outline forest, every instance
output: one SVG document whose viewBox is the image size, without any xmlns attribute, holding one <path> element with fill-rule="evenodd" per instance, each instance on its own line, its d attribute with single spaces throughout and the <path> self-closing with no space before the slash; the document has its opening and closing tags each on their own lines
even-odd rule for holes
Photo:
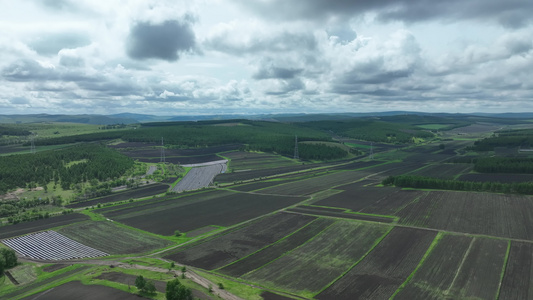
<svg viewBox="0 0 533 300">
<path fill-rule="evenodd" d="M 128 169 L 132 168 L 134 163 L 132 159 L 102 145 L 98 144 L 82 144 L 60 150 L 50 151 L 44 151 L 33 154 L 28 154 L 5 156 L 0 157 L 0 194 L 3 194 L 12 189 L 19 187 L 32 186 L 36 184 L 46 187 L 47 184 L 52 181 L 56 184 L 60 184 L 63 189 L 71 189 L 73 184 L 89 181 L 93 179 L 100 181 L 117 178 L 124 174 Z"/>
</svg>

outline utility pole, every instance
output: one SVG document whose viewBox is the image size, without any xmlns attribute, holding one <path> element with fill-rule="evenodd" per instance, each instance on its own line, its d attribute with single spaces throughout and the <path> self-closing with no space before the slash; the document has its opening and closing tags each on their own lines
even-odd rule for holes
<svg viewBox="0 0 533 300">
<path fill-rule="evenodd" d="M 294 155 L 294 159 L 299 159 L 298 144 L 298 140 L 296 134 L 295 136 L 295 142 Z"/>
<path fill-rule="evenodd" d="M 373 142 L 371 142 L 371 146 L 369 156 L 369 157 L 372 161 L 374 158 L 373 146 Z"/>
<path fill-rule="evenodd" d="M 161 153 L 160 162 L 165 162 L 165 155 L 164 144 L 163 137 L 161 137 Z"/>
</svg>

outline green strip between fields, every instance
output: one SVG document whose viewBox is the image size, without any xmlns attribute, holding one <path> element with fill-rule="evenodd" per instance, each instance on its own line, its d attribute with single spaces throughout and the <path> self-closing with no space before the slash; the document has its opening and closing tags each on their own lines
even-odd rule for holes
<svg viewBox="0 0 533 300">
<path fill-rule="evenodd" d="M 498 288 L 495 299 L 499 299 L 500 297 L 501 288 L 506 271 L 508 262 L 508 260 L 510 253 L 511 246 L 511 242 L 509 239 L 507 249 L 503 264 L 502 269 L 500 276 L 500 281 L 498 287 Z"/>
<path fill-rule="evenodd" d="M 401 292 L 410 281 L 418 270 L 423 264 L 427 258 L 431 253 L 440 241 L 444 235 L 442 232 L 438 232 L 436 236 L 426 252 L 416 267 L 403 283 L 398 288 L 394 293 L 389 299 L 393 299 L 399 292 Z"/>
<path fill-rule="evenodd" d="M 389 230 L 382 235 L 381 238 L 377 239 L 372 247 L 357 261 L 353 264 L 344 272 L 328 284 L 315 294 L 314 295 L 314 296 L 318 295 L 334 284 L 337 281 L 347 274 L 350 271 L 358 264 L 370 254 L 381 242 L 395 227 L 394 226 L 390 226 Z"/>
</svg>

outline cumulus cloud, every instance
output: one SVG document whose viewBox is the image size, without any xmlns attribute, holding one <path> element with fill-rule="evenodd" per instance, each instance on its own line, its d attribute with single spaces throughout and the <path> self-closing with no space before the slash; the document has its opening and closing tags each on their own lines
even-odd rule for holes
<svg viewBox="0 0 533 300">
<path fill-rule="evenodd" d="M 175 61 L 179 59 L 179 54 L 193 51 L 196 45 L 195 36 L 192 27 L 192 22 L 191 18 L 185 18 L 182 20 L 168 20 L 158 24 L 153 24 L 149 22 L 139 22 L 133 25 L 128 36 L 126 44 L 127 53 L 130 58 L 138 60 L 151 59 L 159 59 L 169 61 Z"/>
<path fill-rule="evenodd" d="M 68 48 L 75 48 L 85 46 L 91 43 L 89 36 L 83 32 L 64 32 L 62 33 L 52 33 L 41 35 L 29 41 L 28 45 L 33 49 L 40 54 L 45 55 L 54 55 L 58 53 L 61 49 Z"/>
</svg>

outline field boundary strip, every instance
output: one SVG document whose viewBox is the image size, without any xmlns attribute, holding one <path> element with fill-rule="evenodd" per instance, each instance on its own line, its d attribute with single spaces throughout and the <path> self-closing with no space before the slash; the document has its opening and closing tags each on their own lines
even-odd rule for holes
<svg viewBox="0 0 533 300">
<path fill-rule="evenodd" d="M 501 289 L 503 282 L 504 277 L 506 272 L 511 249 L 511 242 L 509 239 L 508 244 L 508 245 L 502 268 L 501 274 L 500 275 L 500 279 L 496 295 L 496 299 L 499 299 L 500 297 Z"/>
<path fill-rule="evenodd" d="M 369 255 L 390 233 L 395 227 L 394 226 L 390 226 L 390 228 L 378 239 L 375 242 L 372 246 L 363 256 L 340 275 L 325 286 L 316 293 L 315 296 L 320 294 L 330 287 L 336 282 L 342 278 Z"/>
<path fill-rule="evenodd" d="M 395 296 L 405 288 L 405 287 L 411 280 L 414 276 L 418 270 L 424 263 L 429 256 L 437 245 L 438 245 L 445 233 L 439 232 L 433 241 L 424 255 L 421 259 L 416 267 L 413 271 L 407 278 L 398 288 L 390 298 L 390 299 L 394 299 Z"/>
<path fill-rule="evenodd" d="M 284 240 L 307 227 L 318 220 L 318 218 L 301 227 L 289 234 L 276 241 L 273 243 L 267 245 L 249 254 L 237 260 L 232 262 L 229 264 L 225 265 L 213 270 L 215 272 L 221 269 L 226 267 L 237 263 L 269 247 L 279 243 Z"/>
<path fill-rule="evenodd" d="M 445 294 L 449 294 L 453 287 L 460 273 L 469 254 L 471 250 L 476 239 L 474 236 L 471 241 L 469 246 L 463 257 L 461 262 L 451 283 L 447 290 L 444 291 Z"/>
<path fill-rule="evenodd" d="M 338 221 L 336 220 L 330 224 L 310 238 L 296 247 L 286 252 L 274 259 L 262 265 L 261 266 L 243 274 L 237 278 L 242 278 L 248 274 L 254 272 L 263 268 L 283 257 L 302 247 L 314 239 L 335 224 Z M 242 260 L 264 249 L 276 244 L 289 237 L 308 226 L 313 222 L 317 222 L 321 218 L 318 218 L 302 227 L 296 231 L 288 235 L 272 244 L 268 245 L 257 251 L 247 256 L 238 260 Z M 229 264 L 221 267 L 215 270 L 219 270 L 235 263 L 239 261 L 236 261 Z M 286 293 L 291 294 L 290 292 L 285 291 Z"/>
<path fill-rule="evenodd" d="M 396 221 L 396 217 L 382 216 L 376 216 L 368 214 L 364 214 L 353 212 L 344 212 L 340 213 L 330 212 L 323 212 L 316 210 L 311 210 L 295 207 L 286 209 L 286 212 L 297 214 L 319 217 L 325 217 L 342 219 L 347 220 L 354 220 L 367 222 L 380 223 L 391 224 Z"/>
</svg>

